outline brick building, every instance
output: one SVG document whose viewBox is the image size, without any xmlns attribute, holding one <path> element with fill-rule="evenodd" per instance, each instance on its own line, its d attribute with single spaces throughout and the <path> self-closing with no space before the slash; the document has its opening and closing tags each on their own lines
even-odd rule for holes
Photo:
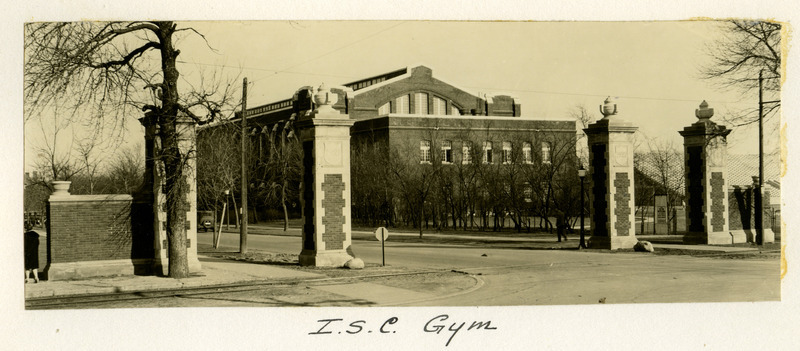
<svg viewBox="0 0 800 351">
<path fill-rule="evenodd" d="M 475 94 L 434 77 L 431 69 L 424 66 L 401 69 L 329 88 L 340 97 L 332 108 L 348 115 L 356 123 L 351 127 L 354 213 L 360 212 L 359 199 L 370 194 L 359 194 L 372 184 L 390 177 L 376 168 L 397 168 L 401 163 L 405 172 L 425 172 L 452 175 L 468 167 L 474 172 L 509 178 L 505 186 L 495 187 L 500 183 L 486 179 L 473 192 L 486 193 L 491 186 L 496 194 L 514 192 L 522 203 L 532 204 L 543 198 L 550 202 L 556 196 L 553 181 L 556 176 L 572 177 L 577 184 L 577 160 L 575 151 L 576 123 L 574 119 L 542 119 L 523 115 L 520 101 L 510 94 Z M 291 98 L 248 109 L 248 129 L 256 158 L 265 157 L 264 152 L 254 150 L 266 150 L 277 124 L 284 128 L 287 122 L 313 109 L 312 87 L 300 87 Z M 489 205 L 491 214 L 514 212 L 509 208 L 502 209 Z M 462 210 L 453 211 L 451 218 L 458 217 Z M 365 154 L 366 149 L 372 150 L 372 159 Z"/>
</svg>

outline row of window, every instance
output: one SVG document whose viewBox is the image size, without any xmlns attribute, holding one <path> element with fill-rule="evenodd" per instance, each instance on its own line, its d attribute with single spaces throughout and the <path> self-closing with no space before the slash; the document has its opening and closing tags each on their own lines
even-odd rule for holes
<svg viewBox="0 0 800 351">
<path fill-rule="evenodd" d="M 452 141 L 441 141 L 441 162 L 444 164 L 453 164 L 453 158 Z M 482 147 L 482 162 L 486 164 L 490 164 L 494 163 L 493 141 L 484 141 Z M 420 163 L 431 163 L 431 141 L 423 139 L 420 143 Z M 512 162 L 512 152 L 513 150 L 511 142 L 502 142 L 501 163 L 508 164 Z M 468 141 L 462 142 L 462 164 L 470 164 L 472 161 L 472 143 Z M 526 164 L 533 164 L 531 143 L 524 142 L 522 146 L 522 161 Z M 543 163 L 548 164 L 551 162 L 551 146 L 549 142 L 541 142 L 541 159 Z"/>
<path fill-rule="evenodd" d="M 391 101 L 386 103 L 378 108 L 378 115 L 385 115 L 390 113 L 405 114 L 410 114 L 408 113 L 427 115 L 427 114 L 440 115 L 447 115 L 446 111 L 447 104 L 444 99 L 434 96 L 431 102 L 431 111 L 429 111 L 429 103 L 428 105 L 429 95 L 426 93 L 416 93 L 413 95 L 414 101 L 414 109 L 412 113 L 410 103 L 411 99 L 411 95 L 403 95 L 398 97 Z M 451 106 L 451 115 L 460 115 L 459 109 L 455 106 Z"/>
</svg>

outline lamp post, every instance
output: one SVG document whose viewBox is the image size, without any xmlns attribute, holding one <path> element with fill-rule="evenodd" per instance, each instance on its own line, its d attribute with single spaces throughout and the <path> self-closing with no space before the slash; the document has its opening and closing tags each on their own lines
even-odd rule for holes
<svg viewBox="0 0 800 351">
<path fill-rule="evenodd" d="M 581 181 L 580 193 L 581 193 L 580 221 L 580 238 L 579 249 L 583 249 L 586 248 L 585 240 L 584 223 L 584 212 L 585 208 L 584 197 L 584 182 L 586 174 L 586 170 L 584 168 L 582 164 L 579 170 L 578 169 L 578 174 Z"/>
<path fill-rule="evenodd" d="M 225 205 L 223 211 L 229 211 L 226 209 L 229 198 L 230 192 L 230 190 L 226 190 L 224 191 L 225 197 Z M 223 213 L 223 215 L 226 219 L 226 231 L 230 229 L 229 227 L 230 221 L 230 219 L 228 215 L 227 217 L 227 213 Z"/>
</svg>

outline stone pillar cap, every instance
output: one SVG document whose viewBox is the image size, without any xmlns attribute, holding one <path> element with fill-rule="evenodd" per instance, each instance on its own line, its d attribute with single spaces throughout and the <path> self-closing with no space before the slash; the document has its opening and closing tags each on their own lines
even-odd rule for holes
<svg viewBox="0 0 800 351">
<path fill-rule="evenodd" d="M 714 114 L 714 109 L 708 107 L 709 105 L 704 99 L 700 105 L 698 110 L 697 108 L 695 113 L 697 118 L 701 120 L 706 120 L 711 118 Z"/>
</svg>

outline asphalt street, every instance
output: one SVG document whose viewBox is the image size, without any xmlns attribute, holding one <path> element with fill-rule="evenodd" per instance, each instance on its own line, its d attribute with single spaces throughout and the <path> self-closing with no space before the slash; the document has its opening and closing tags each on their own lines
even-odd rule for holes
<svg viewBox="0 0 800 351">
<path fill-rule="evenodd" d="M 684 256 L 660 256 L 644 253 L 601 253 L 584 251 L 497 249 L 441 244 L 393 243 L 390 238 L 385 244 L 386 264 L 416 268 L 455 270 L 471 274 L 483 283 L 480 288 L 466 294 L 414 304 L 415 306 L 534 305 L 618 303 L 719 302 L 752 301 L 772 301 L 780 299 L 779 261 L 775 259 L 764 260 L 754 259 L 742 260 Z M 296 254 L 300 252 L 301 242 L 299 236 L 249 235 L 248 248 L 278 253 Z M 353 240 L 353 251 L 367 263 L 381 264 L 381 247 L 379 241 Z M 238 249 L 238 234 L 223 233 L 221 249 Z M 198 233 L 199 243 L 211 244 L 211 233 Z"/>
</svg>

